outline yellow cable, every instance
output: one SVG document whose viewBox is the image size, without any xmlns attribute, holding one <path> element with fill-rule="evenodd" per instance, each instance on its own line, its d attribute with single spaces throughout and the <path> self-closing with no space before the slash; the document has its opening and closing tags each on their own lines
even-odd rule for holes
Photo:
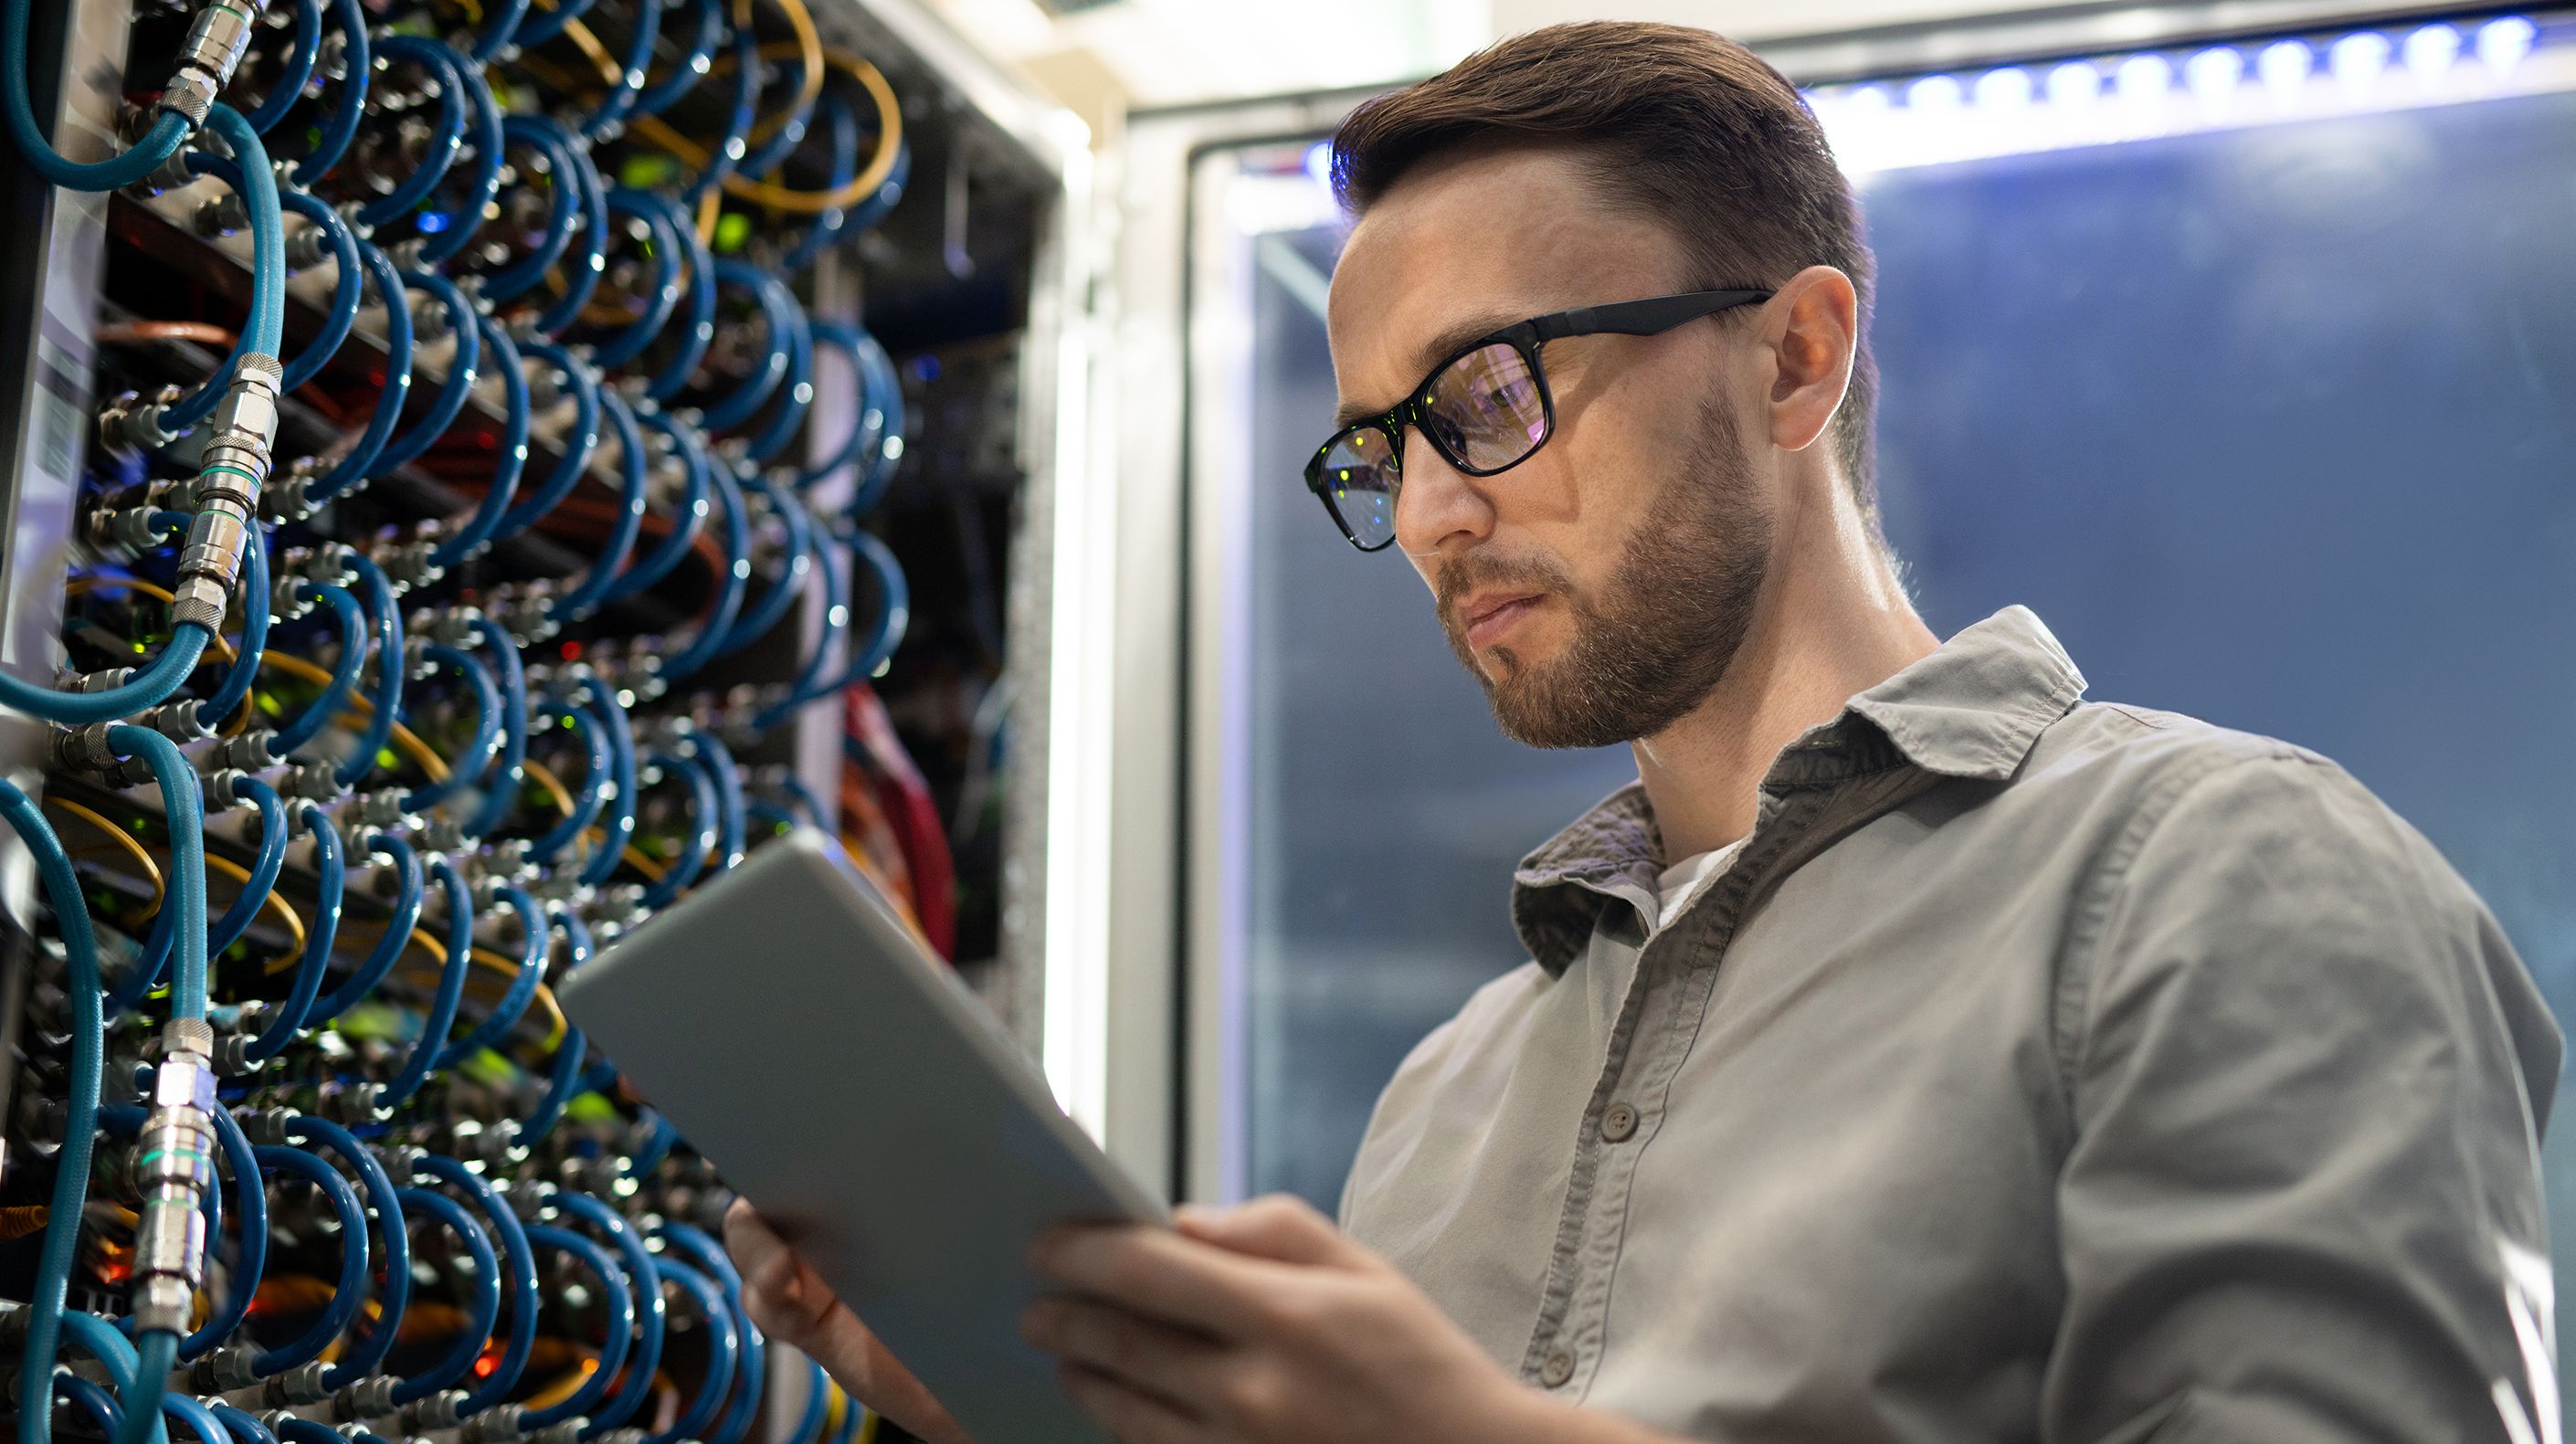
<svg viewBox="0 0 2576 1444">
<path fill-rule="evenodd" d="M 157 914 L 166 894 L 166 885 L 160 869 L 148 851 L 131 835 L 97 812 L 79 803 L 49 795 L 42 799 L 42 806 L 56 809 L 89 824 L 121 845 L 130 857 L 142 867 L 150 880 L 153 892 L 151 903 L 139 920 L 148 920 Z"/>
<path fill-rule="evenodd" d="M 569 790 L 559 777 L 549 767 L 533 759 L 525 759 L 522 764 L 523 772 L 548 793 L 550 800 L 566 818 L 572 816 L 577 809 Z"/>
<path fill-rule="evenodd" d="M 404 724 L 396 721 L 391 730 L 394 746 L 413 758 L 432 782 L 443 782 L 449 777 L 449 768 L 443 759 Z M 327 685 L 332 678 L 329 671 L 300 657 L 271 651 L 263 653 L 261 663 L 263 670 L 272 665 L 302 680 Z M 362 723 L 373 714 L 373 700 L 354 691 L 347 699 L 348 712 L 341 714 L 344 721 L 353 716 Z"/>
<path fill-rule="evenodd" d="M 880 125 L 877 146 L 866 167 L 847 184 L 826 192 L 797 191 L 729 172 L 723 180 L 724 193 L 772 208 L 811 216 L 855 204 L 873 193 L 891 172 L 902 135 L 902 122 L 897 98 L 879 70 L 857 54 L 828 47 L 822 52 L 827 60 L 859 81 L 877 107 Z M 628 122 L 635 133 L 691 165 L 703 168 L 709 160 L 709 150 L 684 136 L 654 115 L 637 115 Z M 782 47 L 764 46 L 761 53 L 766 57 Z"/>
<path fill-rule="evenodd" d="M 138 592 L 169 605 L 176 604 L 174 593 L 151 582 L 133 578 L 90 576 L 74 579 L 65 585 L 64 595 L 67 600 L 98 590 L 126 590 Z M 252 716 L 252 701 L 246 691 L 240 705 L 219 731 L 226 738 L 237 736 L 247 729 Z M 210 636 L 209 645 L 222 663 L 229 666 L 237 661 L 238 654 L 233 645 L 218 631 Z"/>
<path fill-rule="evenodd" d="M 305 927 L 300 917 L 273 888 L 263 900 L 262 909 L 277 914 L 291 937 L 293 949 L 285 956 L 291 961 L 301 956 L 306 942 Z M 202 859 L 207 867 L 220 872 L 246 888 L 250 882 L 249 871 L 226 858 L 209 854 Z"/>
<path fill-rule="evenodd" d="M 756 147 L 776 135 L 791 114 L 810 114 L 821 93 L 827 56 L 818 31 L 803 0 L 777 0 L 796 36 L 791 46 L 802 62 L 800 90 L 797 99 L 787 111 L 777 114 L 765 128 L 756 125 L 747 143 Z M 737 29 L 749 29 L 753 19 L 752 0 L 735 0 L 734 21 Z M 763 57 L 769 57 L 769 47 L 762 48 Z"/>
</svg>

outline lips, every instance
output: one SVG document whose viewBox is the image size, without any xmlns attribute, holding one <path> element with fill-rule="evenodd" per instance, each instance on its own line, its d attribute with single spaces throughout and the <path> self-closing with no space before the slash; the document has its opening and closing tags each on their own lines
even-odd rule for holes
<svg viewBox="0 0 2576 1444">
<path fill-rule="evenodd" d="M 1498 644 L 1544 600 L 1539 593 L 1513 594 L 1482 594 L 1472 597 L 1460 609 L 1466 642 L 1472 648 L 1481 650 Z"/>
</svg>

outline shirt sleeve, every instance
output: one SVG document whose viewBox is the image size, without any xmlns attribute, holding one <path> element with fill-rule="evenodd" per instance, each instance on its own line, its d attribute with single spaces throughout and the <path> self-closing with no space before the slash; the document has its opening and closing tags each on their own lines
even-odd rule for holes
<svg viewBox="0 0 2576 1444">
<path fill-rule="evenodd" d="M 2067 1300 L 2043 1392 L 2042 1437 L 2050 1444 L 2344 1444 L 2367 1440 L 2555 1441 L 2558 1402 L 2537 1142 L 2559 1067 L 2560 1035 L 2492 916 L 2430 845 L 2332 764 L 2299 753 L 2233 761 L 2185 781 L 2146 808 L 2104 860 L 2075 920 L 2060 988 L 2060 1049 L 2076 1129 L 2058 1194 Z"/>
</svg>

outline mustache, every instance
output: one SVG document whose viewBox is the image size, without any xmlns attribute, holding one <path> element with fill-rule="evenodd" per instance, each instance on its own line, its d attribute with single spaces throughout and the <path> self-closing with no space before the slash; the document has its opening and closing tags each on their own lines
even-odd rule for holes
<svg viewBox="0 0 2576 1444">
<path fill-rule="evenodd" d="M 1573 592 L 1572 578 L 1559 560 L 1543 555 L 1509 556 L 1476 550 L 1450 558 L 1439 566 L 1434 579 L 1435 603 L 1444 623 L 1455 629 L 1459 624 L 1457 608 L 1466 596 L 1485 586 L 1521 587 L 1535 593 L 1569 595 Z"/>
</svg>

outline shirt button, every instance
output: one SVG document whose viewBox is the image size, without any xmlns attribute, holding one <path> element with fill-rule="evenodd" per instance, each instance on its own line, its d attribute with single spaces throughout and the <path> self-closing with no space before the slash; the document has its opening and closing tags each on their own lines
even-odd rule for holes
<svg viewBox="0 0 2576 1444">
<path fill-rule="evenodd" d="M 1570 1350 L 1559 1348 L 1549 1354 L 1543 1362 L 1540 1373 L 1541 1382 L 1548 1388 L 1557 1388 L 1568 1382 L 1575 1372 L 1575 1357 Z"/>
<path fill-rule="evenodd" d="M 1600 1125 L 1601 1137 L 1612 1143 L 1625 1141 L 1635 1133 L 1638 1123 L 1638 1112 L 1632 1105 L 1622 1100 L 1611 1104 L 1603 1115 Z"/>
</svg>

